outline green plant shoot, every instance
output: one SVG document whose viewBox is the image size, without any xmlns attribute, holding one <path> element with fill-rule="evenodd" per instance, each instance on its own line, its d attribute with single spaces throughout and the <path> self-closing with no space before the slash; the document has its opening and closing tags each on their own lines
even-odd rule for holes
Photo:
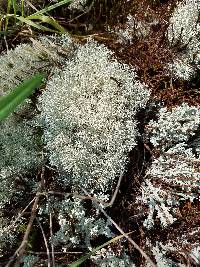
<svg viewBox="0 0 200 267">
<path fill-rule="evenodd" d="M 19 86 L 15 88 L 12 92 L 7 95 L 0 98 L 0 120 L 2 120 L 6 118 L 15 110 L 17 106 L 23 102 L 27 97 L 31 95 L 34 90 L 41 84 L 44 77 L 44 75 L 42 74 L 38 74 L 20 84 Z"/>
</svg>

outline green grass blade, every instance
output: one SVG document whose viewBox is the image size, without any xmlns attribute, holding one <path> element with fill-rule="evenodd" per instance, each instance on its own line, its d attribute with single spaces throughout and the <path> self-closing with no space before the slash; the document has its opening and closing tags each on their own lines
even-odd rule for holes
<svg viewBox="0 0 200 267">
<path fill-rule="evenodd" d="M 44 26 L 34 22 L 33 21 L 23 17 L 19 16 L 17 16 L 17 18 L 19 21 L 31 26 L 42 31 L 54 32 L 55 33 L 56 31 Z"/>
<path fill-rule="evenodd" d="M 11 9 L 12 0 L 8 0 L 7 5 L 7 14 L 9 14 Z M 7 31 L 9 20 L 9 16 L 6 16 L 5 30 L 6 31 Z"/>
<path fill-rule="evenodd" d="M 97 247 L 89 253 L 84 256 L 83 256 L 76 261 L 72 262 L 69 266 L 70 267 L 77 267 L 88 259 L 94 254 L 98 251 L 105 247 L 106 246 L 114 242 L 115 242 L 124 237 L 124 235 L 120 235 L 118 236 L 113 238 L 107 242 L 103 244 L 102 245 Z M 131 233 L 131 232 L 127 234 L 127 235 Z"/>
<path fill-rule="evenodd" d="M 24 0 L 21 0 L 21 14 L 23 18 L 24 16 Z"/>
<path fill-rule="evenodd" d="M 60 32 L 62 33 L 66 33 L 66 30 L 55 20 L 47 16 L 41 15 L 35 15 L 27 18 L 30 20 L 39 20 L 52 26 Z"/>
<path fill-rule="evenodd" d="M 38 74 L 25 81 L 17 87 L 10 93 L 7 95 L 0 98 L 0 120 L 2 120 L 9 116 L 15 109 L 18 105 L 22 103 L 28 96 L 30 96 L 33 91 L 41 84 L 44 77 L 44 75 L 42 74 Z"/>
<path fill-rule="evenodd" d="M 66 33 L 65 29 L 55 21 L 47 16 L 42 16 L 38 15 L 31 18 L 32 19 L 22 17 L 21 16 L 17 16 L 17 18 L 18 20 L 42 31 L 55 32 L 53 33 L 57 32 Z M 38 24 L 40 23 L 35 23 L 35 22 L 31 20 L 34 19 L 39 20 L 43 22 L 47 23 L 53 26 L 56 30 L 51 29 L 45 26 Z"/>
<path fill-rule="evenodd" d="M 56 3 L 44 8 L 45 9 L 42 9 L 34 13 L 27 18 L 30 18 L 35 15 L 41 15 L 52 10 L 65 4 L 70 3 L 73 1 L 71 0 L 63 0 L 63 1 Z"/>
<path fill-rule="evenodd" d="M 15 23 L 16 23 L 17 9 L 17 5 L 16 0 L 12 0 L 12 4 L 14 12 Z"/>
</svg>

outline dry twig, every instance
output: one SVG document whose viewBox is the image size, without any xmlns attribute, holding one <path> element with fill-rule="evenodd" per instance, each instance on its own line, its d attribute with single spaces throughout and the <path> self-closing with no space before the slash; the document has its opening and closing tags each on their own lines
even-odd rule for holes
<svg viewBox="0 0 200 267">
<path fill-rule="evenodd" d="M 123 171 L 119 177 L 115 190 L 111 199 L 110 202 L 105 202 L 96 198 L 96 197 L 81 195 L 77 193 L 65 193 L 54 191 L 42 192 L 38 194 L 43 195 L 45 195 L 48 199 L 48 194 L 58 195 L 68 197 L 68 196 L 72 196 L 80 199 L 87 200 L 91 200 L 101 204 L 105 206 L 103 207 L 108 207 L 112 206 L 117 196 L 118 190 L 119 192 L 119 187 L 120 187 L 123 176 Z"/>
<path fill-rule="evenodd" d="M 10 226 L 8 226 L 7 230 L 9 230 L 13 228 L 14 228 L 15 225 L 19 219 L 23 216 L 25 212 L 31 204 L 35 201 L 35 196 L 29 203 L 22 211 Z"/>
<path fill-rule="evenodd" d="M 5 267 L 9 267 L 13 266 L 16 267 L 20 267 L 21 260 L 26 250 L 28 242 L 29 235 L 31 231 L 33 223 L 36 217 L 37 208 L 39 203 L 40 196 L 41 196 L 40 192 L 41 192 L 45 185 L 44 174 L 44 170 L 43 168 L 41 174 L 41 179 L 37 194 L 36 195 L 35 200 L 32 207 L 31 214 L 28 225 L 25 232 L 23 239 L 20 245 L 8 262 Z"/>
<path fill-rule="evenodd" d="M 52 220 L 52 212 L 50 204 L 48 197 L 47 195 L 48 208 L 49 212 L 50 229 L 50 238 L 51 242 L 50 240 L 51 246 L 52 262 L 52 267 L 55 267 L 55 259 L 54 248 L 53 239 L 53 235 Z"/>
<path fill-rule="evenodd" d="M 16 250 L 14 254 L 6 265 L 5 267 L 12 267 L 10 266 L 19 267 L 20 265 L 21 259 L 25 253 L 28 242 L 28 238 L 32 227 L 33 222 L 36 216 L 37 207 L 39 202 L 40 195 L 38 194 L 36 194 L 35 200 L 32 208 L 31 215 L 27 228 L 22 241 L 20 245 L 17 250 Z M 16 262 L 13 266 L 13 263 L 15 260 L 16 258 Z"/>
<path fill-rule="evenodd" d="M 40 222 L 37 217 L 36 219 L 38 224 L 41 230 L 43 237 L 46 249 L 46 251 L 48 259 L 48 267 L 51 267 L 51 261 L 50 252 L 48 246 L 48 244 L 44 231 Z"/>
</svg>

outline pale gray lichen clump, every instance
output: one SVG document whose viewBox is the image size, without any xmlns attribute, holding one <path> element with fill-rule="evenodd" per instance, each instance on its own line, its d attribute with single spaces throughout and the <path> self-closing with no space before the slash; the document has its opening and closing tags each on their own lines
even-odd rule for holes
<svg viewBox="0 0 200 267">
<path fill-rule="evenodd" d="M 12 200 L 13 201 L 17 201 L 21 198 L 23 193 L 25 189 L 25 185 L 27 182 L 27 175 L 30 174 L 32 175 L 41 164 L 41 159 L 38 147 L 39 143 L 39 139 L 37 136 L 37 132 L 25 121 L 20 121 L 19 117 L 13 115 L 3 122 L 0 122 L 0 191 L 0 215 L 1 219 L 0 226 L 0 256 L 3 252 L 5 247 L 9 245 L 14 244 L 15 240 L 15 236 L 14 229 L 9 229 L 10 221 L 2 214 L 6 204 L 10 204 Z"/>
<path fill-rule="evenodd" d="M 197 246 L 193 246 L 192 250 L 191 248 L 190 256 L 194 261 L 197 265 L 198 264 L 200 263 L 200 247 L 199 243 L 197 244 L 195 245 Z"/>
<path fill-rule="evenodd" d="M 197 227 L 190 229 L 186 229 L 183 227 L 179 235 L 175 239 L 173 234 L 169 235 L 167 242 L 157 241 L 152 244 L 152 240 L 147 237 L 146 244 L 149 249 L 153 255 L 155 260 L 156 266 L 161 267 L 169 267 L 173 266 L 182 267 L 188 267 L 188 260 L 194 264 L 194 266 L 198 266 L 200 262 L 200 254 L 199 237 L 199 233 L 200 229 L 197 225 Z M 145 267 L 149 267 L 152 266 L 148 263 L 146 263 Z M 176 258 L 173 258 L 172 254 L 176 256 Z"/>
<path fill-rule="evenodd" d="M 39 72 L 50 72 L 54 65 L 62 64 L 64 55 L 69 53 L 72 48 L 72 41 L 68 35 L 63 35 L 60 37 L 56 36 L 44 37 L 43 36 L 36 40 L 32 39 L 32 44 L 22 44 L 18 45 L 15 49 L 9 50 L 7 52 L 0 55 L 1 68 L 0 75 L 0 96 L 3 95 L 8 91 L 14 88 L 18 85 L 23 81 L 29 78 L 33 75 Z M 64 51 L 66 47 L 67 51 Z"/>
<path fill-rule="evenodd" d="M 66 186 L 70 186 L 76 190 L 81 186 L 88 189 L 97 197 L 105 201 L 109 200 L 108 192 L 112 189 L 115 179 L 124 170 L 128 152 L 136 145 L 137 125 L 135 118 L 136 112 L 145 105 L 148 100 L 150 93 L 136 78 L 134 70 L 127 65 L 119 63 L 114 57 L 112 52 L 105 47 L 93 41 L 89 41 L 84 45 L 74 44 L 67 36 L 59 38 L 55 37 L 35 39 L 32 44 L 21 45 L 1 56 L 3 68 L 0 73 L 1 81 L 1 95 L 4 95 L 19 83 L 40 70 L 51 73 L 47 86 L 40 99 L 39 104 L 41 111 L 40 120 L 33 120 L 37 112 L 33 109 L 28 116 L 31 120 L 27 119 L 27 111 L 31 106 L 30 100 L 16 114 L 9 117 L 5 122 L 1 122 L 0 137 L 0 152 L 5 156 L 0 159 L 0 205 L 2 214 L 5 205 L 9 203 L 14 195 L 17 202 L 23 190 L 18 190 L 15 184 L 19 181 L 25 181 L 26 174 L 33 173 L 41 163 L 40 154 L 40 138 L 32 125 L 42 126 L 44 130 L 44 139 L 47 152 L 46 156 L 50 158 L 51 165 L 57 167 L 59 178 Z M 60 228 L 54 235 L 55 246 L 62 246 L 63 250 L 69 247 L 83 246 L 92 249 L 90 241 L 102 234 L 110 238 L 113 234 L 110 228 L 110 223 L 101 217 L 98 209 L 89 215 L 84 203 L 75 198 L 71 200 L 67 198 L 61 201 L 55 201 L 52 205 L 57 211 Z M 2 218 L 0 233 L 0 253 L 7 244 L 13 245 L 15 241 L 15 231 L 18 224 L 13 229 L 9 228 L 8 218 Z M 45 214 L 45 208 L 40 207 L 41 217 Z M 70 220 L 74 221 L 73 228 Z M 6 77 L 9 71 L 10 76 Z"/>
<path fill-rule="evenodd" d="M 26 99 L 26 104 L 21 105 L 17 110 L 17 115 L 12 115 L 5 121 L 1 122 L 0 133 L 0 151 L 1 155 L 0 162 L 0 207 L 3 207 L 4 203 L 8 203 L 11 198 L 13 192 L 16 191 L 14 184 L 16 179 L 21 179 L 22 176 L 39 165 L 39 162 L 37 142 L 39 143 L 36 131 L 31 127 L 29 122 L 26 117 L 32 117 L 34 114 L 34 109 L 31 105 L 31 101 Z M 30 77 L 34 74 L 43 71 L 47 72 L 52 68 L 55 58 L 59 62 L 60 58 L 57 54 L 54 48 L 50 45 L 50 41 L 55 39 L 53 38 L 41 38 L 33 44 L 22 44 L 17 46 L 14 50 L 10 50 L 0 56 L 1 65 L 0 78 L 0 97 L 12 90 L 23 81 Z"/>
<path fill-rule="evenodd" d="M 25 122 L 17 121 L 17 117 L 12 116 L 5 121 L 0 123 L 0 154 L 2 155 L 0 161 L 0 208 L 2 208 L 4 204 L 9 202 L 11 198 L 12 194 L 15 190 L 15 181 L 16 179 L 20 180 L 24 174 L 35 169 L 40 165 L 40 161 L 39 150 L 37 146 L 37 134 L 35 130 Z"/>
<path fill-rule="evenodd" d="M 46 64 L 47 66 L 47 62 L 40 60 L 41 52 L 42 51 L 38 51 L 28 44 L 22 44 L 17 46 L 14 50 L 9 50 L 6 54 L 2 54 L 0 57 L 1 64 L 0 79 L 0 89 L 1 87 L 0 95 L 4 94 L 6 91 L 12 89 L 21 83 L 21 82 L 45 67 Z"/>
<path fill-rule="evenodd" d="M 25 255 L 25 257 L 24 255 L 22 259 L 23 265 L 23 267 L 31 267 L 35 265 L 39 261 L 39 257 L 34 255 Z"/>
<path fill-rule="evenodd" d="M 9 202 L 15 189 L 15 179 L 21 179 L 20 177 L 28 171 L 35 169 L 39 164 L 37 141 L 39 143 L 36 131 L 31 127 L 29 122 L 26 117 L 33 117 L 34 109 L 31 105 L 31 101 L 26 100 L 26 105 L 20 106 L 17 110 L 17 115 L 11 115 L 6 121 L 0 122 L 0 152 L 1 156 L 0 161 L 0 208 L 2 208 L 4 204 Z M 48 72 L 53 65 L 53 60 L 57 59 L 58 63 L 61 60 L 54 47 L 51 46 L 51 41 L 55 40 L 55 38 L 41 38 L 32 44 L 22 44 L 17 46 L 14 50 L 10 50 L 5 53 L 0 55 L 1 66 L 0 75 L 0 96 L 4 95 L 9 91 L 14 90 L 15 87 L 34 74 L 43 71 Z M 58 41 L 62 43 L 62 37 Z"/>
<path fill-rule="evenodd" d="M 84 201 L 80 199 L 74 197 L 70 199 L 66 197 L 63 201 L 58 201 L 55 197 L 53 203 L 51 198 L 52 206 L 54 210 L 58 210 L 58 221 L 60 228 L 53 236 L 53 241 L 55 246 L 61 245 L 63 251 L 67 251 L 68 248 L 74 248 L 78 246 L 83 247 L 87 247 L 90 251 L 92 248 L 91 241 L 99 236 L 106 236 L 108 239 L 114 236 L 110 228 L 110 223 L 105 219 L 100 217 L 100 212 L 97 208 L 94 213 L 94 211 L 87 212 L 89 211 L 84 206 Z"/>
<path fill-rule="evenodd" d="M 171 259 L 168 255 L 170 253 L 176 253 L 178 250 L 178 248 L 172 245 L 174 244 L 170 242 L 169 243 L 165 245 L 160 242 L 156 242 L 155 246 L 151 244 L 149 240 L 149 245 L 152 253 L 155 259 L 156 265 L 158 267 L 169 267 L 173 266 L 180 267 L 186 267 L 189 265 L 181 264 L 180 262 L 180 264 Z M 148 263 L 146 263 L 145 267 L 150 267 L 152 266 Z"/>
<path fill-rule="evenodd" d="M 1 214 L 0 223 L 0 257 L 3 257 L 6 250 L 7 253 L 9 249 L 16 241 L 16 234 L 15 232 L 10 230 L 9 228 L 10 222 L 10 220 L 5 219 Z"/>
<path fill-rule="evenodd" d="M 153 159 L 152 164 L 148 170 L 146 175 L 147 177 L 142 187 L 142 195 L 139 201 L 149 206 L 149 210 L 147 219 L 144 222 L 145 227 L 149 228 L 153 227 L 155 215 L 160 219 L 160 222 L 163 227 L 173 223 L 176 219 L 176 211 L 180 204 L 180 201 L 189 199 L 192 201 L 197 198 L 200 190 L 199 184 L 200 176 L 199 168 L 200 156 L 198 149 L 196 150 L 187 143 L 189 139 L 194 135 L 200 124 L 200 107 L 187 106 L 189 105 L 184 103 L 181 106 L 173 108 L 170 112 L 166 108 L 162 108 L 159 113 L 158 121 L 151 121 L 148 126 L 148 133 L 150 137 L 150 141 L 159 152 L 159 156 Z"/>
<path fill-rule="evenodd" d="M 197 25 L 199 10 L 200 5 L 200 1 L 198 0 L 186 0 L 179 2 L 173 13 L 172 17 L 170 19 L 170 25 L 168 29 L 168 38 L 171 43 L 174 43 L 179 41 L 180 40 L 182 44 L 186 44 L 189 43 L 190 39 L 196 37 L 196 32 L 198 25 Z"/>
<path fill-rule="evenodd" d="M 158 116 L 158 120 L 156 121 L 153 120 L 149 122 L 148 127 L 150 135 L 150 141 L 155 147 L 159 147 L 164 152 L 166 148 L 170 148 L 173 145 L 178 144 L 176 143 L 186 142 L 190 137 L 194 135 L 200 124 L 200 107 L 190 106 L 186 103 L 183 104 L 174 108 L 169 112 L 166 107 L 160 109 Z"/>
<path fill-rule="evenodd" d="M 113 56 L 112 52 L 104 46 L 93 41 L 89 41 L 84 45 L 78 46 L 75 56 L 66 62 L 61 71 L 59 68 L 49 80 L 45 91 L 40 99 L 41 116 L 44 126 L 44 140 L 46 144 L 46 149 L 49 155 L 51 165 L 56 166 L 59 172 L 64 175 L 63 178 L 66 185 L 80 186 L 88 189 L 92 192 L 105 192 L 111 189 L 115 178 L 124 170 L 128 152 L 136 145 L 137 127 L 137 123 L 135 117 L 137 111 L 145 106 L 150 94 L 143 84 L 136 80 L 136 76 L 134 70 L 127 65 L 119 63 Z"/>
<path fill-rule="evenodd" d="M 47 156 L 49 157 L 51 166 L 55 166 L 59 174 L 59 180 L 67 187 L 71 187 L 72 191 L 80 191 L 80 187 L 86 188 L 97 198 L 108 202 L 110 192 L 118 175 L 124 171 L 128 152 L 136 145 L 137 129 L 137 123 L 135 117 L 137 111 L 145 106 L 150 94 L 144 85 L 137 81 L 134 70 L 127 65 L 119 63 L 114 57 L 113 53 L 104 46 L 90 40 L 84 45 L 77 45 L 74 56 L 67 60 L 61 69 L 56 70 L 47 83 L 46 89 L 39 100 L 39 107 L 41 111 L 40 121 L 43 125 Z M 53 241 L 55 246 L 61 246 L 64 252 L 70 247 L 82 246 L 92 250 L 91 241 L 100 236 L 113 237 L 109 222 L 101 217 L 98 209 L 89 212 L 84 206 L 84 201 L 76 198 L 70 199 L 66 197 L 63 201 L 54 201 L 52 205 L 58 213 L 58 222 L 61 228 L 54 234 Z M 118 257 L 112 254 L 108 260 L 111 267 L 115 263 L 127 267 L 128 259 Z M 46 208 L 41 208 L 42 215 Z"/>
<path fill-rule="evenodd" d="M 108 27 L 108 31 L 111 33 L 115 33 L 117 36 L 118 37 L 117 42 L 123 44 L 132 44 L 135 38 L 136 39 L 141 39 L 145 38 L 149 35 L 151 28 L 153 25 L 157 25 L 159 22 L 158 20 L 154 20 L 147 22 L 144 20 L 138 19 L 137 16 L 132 16 L 130 13 L 127 17 L 127 21 L 124 26 L 123 28 L 116 26 L 113 28 Z"/>
<path fill-rule="evenodd" d="M 12 114 L 4 121 L 0 121 L 0 205 L 0 216 L 2 216 L 1 220 L 0 235 L 0 252 L 8 243 L 12 244 L 14 242 L 15 238 L 14 232 L 11 232 L 8 228 L 10 221 L 2 214 L 6 204 L 10 204 L 13 201 L 19 201 L 27 183 L 27 175 L 33 176 L 36 171 L 41 165 L 41 153 L 40 155 L 41 138 L 36 129 L 32 125 L 31 119 L 34 115 L 35 111 L 30 100 L 26 100 L 26 103 L 17 108 L 16 114 Z M 32 44 L 24 44 L 17 46 L 14 50 L 10 50 L 0 56 L 1 63 L 0 78 L 0 97 L 12 90 L 23 81 L 39 71 L 48 71 L 52 65 L 52 57 L 37 48 Z M 45 38 L 40 40 L 40 44 L 46 42 Z M 53 51 L 50 46 L 51 52 L 51 56 Z"/>
<path fill-rule="evenodd" d="M 87 2 L 87 0 L 72 0 L 72 1 L 69 6 L 70 11 L 71 10 L 75 9 L 76 10 L 80 10 L 80 11 L 84 9 L 84 7 Z"/>
<path fill-rule="evenodd" d="M 180 78 L 184 80 L 189 80 L 195 76 L 200 67 L 199 62 L 200 64 L 200 43 L 199 34 L 200 26 L 199 22 L 200 2 L 199 0 L 186 0 L 179 2 L 174 11 L 170 20 L 170 24 L 167 33 L 168 39 L 171 45 L 176 47 L 181 50 L 177 53 L 177 58 L 171 63 L 168 66 L 174 76 Z"/>
<path fill-rule="evenodd" d="M 107 248 L 104 248 L 97 252 L 96 255 L 92 256 L 91 257 L 92 261 L 99 267 L 117 267 L 115 266 L 122 267 L 135 267 L 135 265 L 131 260 L 129 256 L 125 253 L 120 253 L 120 250 L 119 253 L 114 252 L 111 247 L 108 246 Z"/>
</svg>

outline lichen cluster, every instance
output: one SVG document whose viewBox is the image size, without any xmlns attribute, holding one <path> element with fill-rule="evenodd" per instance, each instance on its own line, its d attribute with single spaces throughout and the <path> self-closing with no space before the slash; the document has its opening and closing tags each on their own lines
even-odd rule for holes
<svg viewBox="0 0 200 267">
<path fill-rule="evenodd" d="M 39 112 L 33 109 L 28 119 L 25 110 L 30 110 L 31 100 L 27 101 L 23 108 L 2 123 L 1 133 L 2 137 L 1 152 L 6 156 L 1 160 L 2 210 L 6 203 L 10 203 L 11 196 L 16 193 L 15 181 L 19 176 L 22 182 L 25 175 L 37 169 L 41 163 L 41 149 L 44 149 L 44 157 L 57 172 L 56 180 L 65 188 L 71 188 L 71 192 L 80 191 L 81 186 L 101 200 L 109 201 L 113 187 L 118 176 L 125 171 L 128 153 L 136 144 L 136 137 L 138 136 L 137 123 L 135 116 L 138 110 L 145 107 L 150 94 L 149 90 L 137 79 L 134 69 L 117 61 L 110 50 L 94 41 L 90 40 L 84 45 L 73 44 L 73 49 L 70 40 L 67 36 L 59 38 L 43 38 L 33 41 L 33 45 L 21 45 L 1 57 L 5 68 L 1 71 L 2 94 L 4 94 L 29 76 L 41 69 L 50 74 L 46 87 L 39 98 L 38 104 Z M 84 206 L 84 202 L 74 198 L 73 202 L 68 197 L 61 201 L 55 199 L 51 204 L 58 214 L 57 221 L 60 228 L 54 235 L 53 240 L 56 247 L 62 245 L 63 249 L 80 245 L 84 242 L 87 248 L 92 249 L 91 240 L 101 235 L 113 237 L 109 222 L 101 218 L 99 212 L 91 212 L 90 216 Z M 45 205 L 41 205 L 40 210 L 41 220 L 48 212 Z M 3 240 L 8 225 L 6 223 L 1 231 Z M 6 81 L 6 72 L 9 68 L 10 73 L 8 85 Z M 38 127 L 44 133 L 41 137 L 41 131 L 37 141 L 37 131 Z M 76 223 L 71 228 L 70 219 Z M 6 243 L 2 241 L 2 248 Z M 43 139 L 43 146 L 40 144 Z"/>
<path fill-rule="evenodd" d="M 173 76 L 178 77 L 184 80 L 190 80 L 198 75 L 200 58 L 200 53 L 199 46 L 200 48 L 199 29 L 200 31 L 199 18 L 200 4 L 199 0 L 184 0 L 183 2 L 179 2 L 172 15 L 170 19 L 170 24 L 168 28 L 167 35 L 171 46 L 177 48 L 177 57 L 173 62 L 169 64 L 169 68 L 170 68 Z"/>
<path fill-rule="evenodd" d="M 194 137 L 199 126 L 200 112 L 199 107 L 191 107 L 184 103 L 180 106 L 176 107 L 169 111 L 165 108 L 161 108 L 158 117 L 158 121 L 150 121 L 147 127 L 147 133 L 150 137 L 150 141 L 158 151 L 158 156 L 155 156 L 150 167 L 147 171 L 147 178 L 142 186 L 142 194 L 141 201 L 149 206 L 148 216 L 144 222 L 145 227 L 150 228 L 154 226 L 154 220 L 159 218 L 161 225 L 165 227 L 173 223 L 177 218 L 177 210 L 182 200 L 190 199 L 192 201 L 196 198 L 198 198 L 199 190 L 199 182 L 200 176 L 199 167 L 200 157 L 198 149 L 197 150 L 188 143 L 189 138 Z"/>
<path fill-rule="evenodd" d="M 134 117 L 138 109 L 144 107 L 149 97 L 149 92 L 142 83 L 137 80 L 133 69 L 126 65 L 120 63 L 112 57 L 112 53 L 104 46 L 90 40 L 87 44 L 78 47 L 75 56 L 66 62 L 62 70 L 58 68 L 47 84 L 46 90 L 43 94 L 40 99 L 41 120 L 44 124 L 44 138 L 51 165 L 57 167 L 59 171 L 66 178 L 63 178 L 66 186 L 73 185 L 76 187 L 80 186 L 98 194 L 106 192 L 112 186 L 115 179 L 125 168 L 127 154 L 136 144 L 137 128 L 136 121 Z"/>
<path fill-rule="evenodd" d="M 103 241 L 116 237 L 117 232 L 110 220 L 102 215 L 102 210 L 111 199 L 120 175 L 126 173 L 129 178 L 122 179 L 116 202 L 119 207 L 111 207 L 107 210 L 110 216 L 114 216 L 125 231 L 134 230 L 131 236 L 159 267 L 181 266 L 186 267 L 189 261 L 197 265 L 200 261 L 199 232 L 199 206 L 195 203 L 199 202 L 200 160 L 200 107 L 197 101 L 196 106 L 183 101 L 181 105 L 166 106 L 164 102 L 154 98 L 151 94 L 155 79 L 164 75 L 163 87 L 166 92 L 178 84 L 182 86 L 197 87 L 199 68 L 199 18 L 200 4 L 199 0 L 184 0 L 176 3 L 167 24 L 162 29 L 161 18 L 146 12 L 143 18 L 130 13 L 123 27 L 119 24 L 112 28 L 107 27 L 105 40 L 100 34 L 96 39 L 65 35 L 41 36 L 1 54 L 0 85 L 0 97 L 5 95 L 26 79 L 39 72 L 49 74 L 40 89 L 4 121 L 0 123 L 0 257 L 7 255 L 18 246 L 20 236 L 28 221 L 26 214 L 15 220 L 21 211 L 35 195 L 38 189 L 42 190 L 37 208 L 37 219 L 32 226 L 34 235 L 39 225 L 46 235 L 47 245 L 63 255 L 69 251 L 80 250 L 86 252 L 91 251 Z M 117 244 L 111 244 L 90 257 L 91 263 L 101 267 L 134 266 L 139 265 L 149 267 L 150 263 L 140 260 L 135 250 L 125 244 L 125 239 L 121 239 Z M 136 40 L 140 42 L 141 56 L 150 54 L 163 47 L 162 61 L 157 68 L 153 57 L 154 66 L 141 71 L 143 64 L 135 66 L 124 62 L 134 62 L 124 56 L 120 61 L 120 51 L 113 52 L 108 46 L 119 47 L 125 53 L 125 48 L 135 51 Z M 24 266 L 46 263 L 39 254 L 32 254 L 31 248 L 35 249 L 31 235 L 27 249 L 22 259 Z M 69 12 L 83 16 L 90 1 L 73 0 L 66 8 Z M 159 38 L 162 34 L 163 44 L 147 44 L 145 40 L 153 40 L 153 28 Z M 146 81 L 156 73 L 160 75 L 153 77 L 148 87 L 142 80 Z M 107 34 L 115 35 L 112 46 Z M 8 213 L 8 207 L 16 205 L 16 209 Z M 124 219 L 124 212 L 132 216 Z M 159 30 L 166 28 L 166 32 L 160 34 Z M 151 6 L 156 5 L 156 1 L 151 1 Z M 169 53 L 174 56 L 170 62 Z M 133 59 L 139 63 L 139 56 Z M 135 7 L 140 5 L 135 1 Z M 125 211 L 120 214 L 122 207 Z M 171 76 L 169 86 L 169 72 Z M 168 53 L 168 58 L 163 56 Z"/>
</svg>

